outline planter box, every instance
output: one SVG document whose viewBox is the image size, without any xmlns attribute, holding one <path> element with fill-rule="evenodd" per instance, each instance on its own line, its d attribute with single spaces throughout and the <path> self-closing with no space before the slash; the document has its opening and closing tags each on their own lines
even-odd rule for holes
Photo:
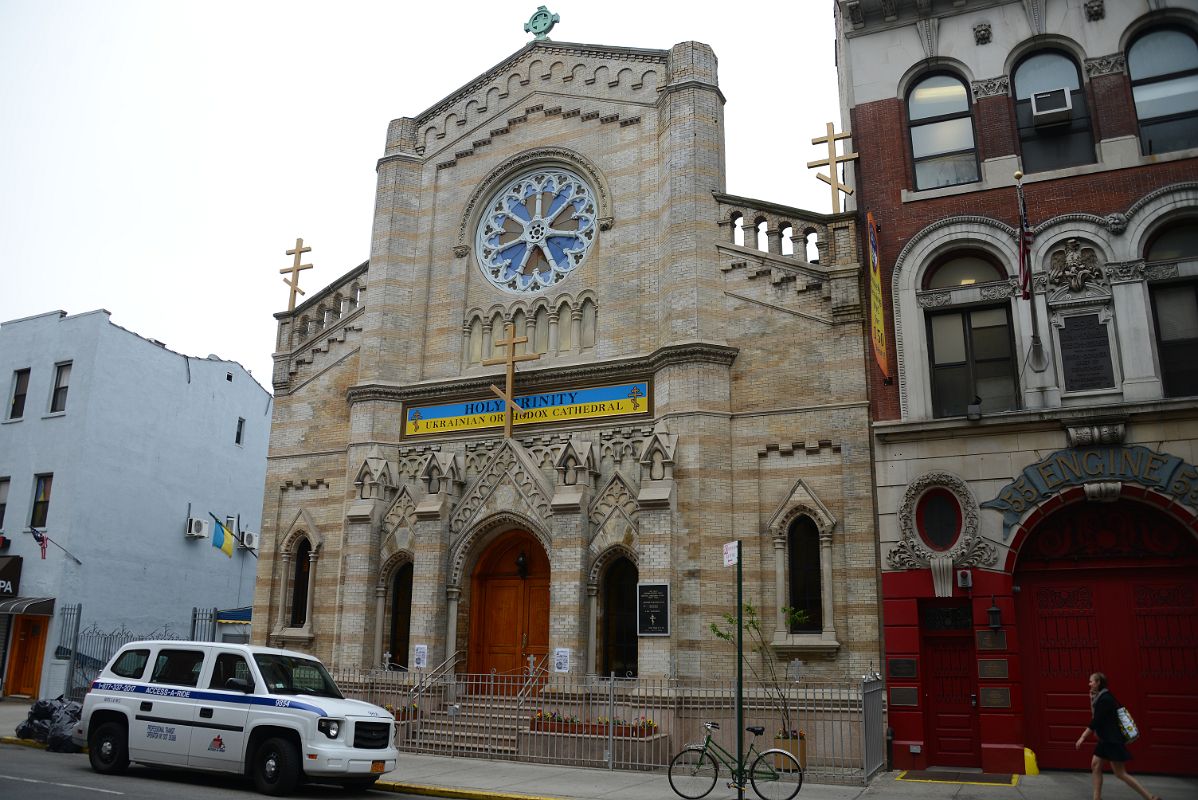
<svg viewBox="0 0 1198 800">
<path fill-rule="evenodd" d="M 530 731 L 537 732 L 557 733 L 598 736 L 608 737 L 610 725 L 605 723 L 571 722 L 566 722 L 547 720 L 530 720 Z M 657 730 L 646 727 L 626 725 L 617 725 L 610 731 L 615 737 L 630 738 L 644 738 L 655 734 Z"/>
<path fill-rule="evenodd" d="M 807 770 L 807 746 L 805 737 L 797 739 L 774 739 L 774 748 L 785 750 L 795 756 L 803 770 Z M 786 766 L 780 757 L 775 756 L 775 768 L 781 770 Z"/>
</svg>

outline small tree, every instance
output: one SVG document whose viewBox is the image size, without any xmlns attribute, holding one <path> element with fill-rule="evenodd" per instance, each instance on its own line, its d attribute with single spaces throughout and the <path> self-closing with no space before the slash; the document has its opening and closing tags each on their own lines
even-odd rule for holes
<svg viewBox="0 0 1198 800">
<path fill-rule="evenodd" d="M 803 734 L 792 722 L 791 711 L 787 703 L 784 673 L 764 630 L 756 607 L 748 600 L 744 604 L 743 626 L 751 651 L 758 654 L 756 665 L 747 653 L 742 653 L 742 658 L 755 680 L 764 686 L 772 701 L 776 703 L 781 716 L 783 727 L 774 738 L 802 738 Z M 714 622 L 709 625 L 714 636 L 735 646 L 737 620 L 735 614 L 723 613 L 725 628 Z M 782 608 L 788 627 L 806 623 L 808 619 L 808 612 L 787 606 Z"/>
</svg>

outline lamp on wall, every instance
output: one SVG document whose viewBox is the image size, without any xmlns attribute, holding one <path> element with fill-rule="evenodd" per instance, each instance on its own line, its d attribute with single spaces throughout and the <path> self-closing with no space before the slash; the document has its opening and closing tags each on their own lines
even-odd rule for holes
<svg viewBox="0 0 1198 800">
<path fill-rule="evenodd" d="M 998 630 L 1002 628 L 1001 608 L 996 605 L 995 595 L 992 595 L 992 604 L 988 611 L 989 627 L 993 630 Z"/>
<path fill-rule="evenodd" d="M 517 572 L 520 578 L 527 578 L 528 574 L 528 559 L 526 554 L 523 550 L 520 551 L 515 560 L 515 564 Z"/>
</svg>

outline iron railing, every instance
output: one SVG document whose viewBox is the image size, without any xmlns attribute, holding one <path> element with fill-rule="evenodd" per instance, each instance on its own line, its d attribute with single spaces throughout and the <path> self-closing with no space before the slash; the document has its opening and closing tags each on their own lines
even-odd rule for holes
<svg viewBox="0 0 1198 800">
<path fill-rule="evenodd" d="M 397 717 L 397 746 L 405 751 L 628 770 L 661 770 L 684 745 L 704 739 L 704 721 L 719 721 L 718 741 L 732 752 L 736 746 L 735 683 L 729 681 L 656 679 L 579 676 L 523 671 L 516 674 L 446 674 L 433 681 L 421 673 L 342 669 L 332 673 L 345 694 L 392 708 Z M 758 749 L 789 747 L 805 762 L 806 780 L 818 783 L 864 784 L 885 765 L 883 688 L 878 677 L 835 682 L 745 683 L 744 696 L 744 725 L 763 725 L 767 732 L 756 742 Z M 774 738 L 787 727 L 781 709 L 784 700 L 790 728 L 803 732 L 800 740 Z M 419 699 L 414 709 L 410 701 L 419 685 Z"/>
</svg>

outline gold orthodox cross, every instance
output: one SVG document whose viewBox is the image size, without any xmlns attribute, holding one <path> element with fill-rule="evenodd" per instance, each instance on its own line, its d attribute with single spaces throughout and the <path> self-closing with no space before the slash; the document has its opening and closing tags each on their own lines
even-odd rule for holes
<svg viewBox="0 0 1198 800">
<path fill-rule="evenodd" d="M 285 255 L 294 255 L 293 267 L 281 269 L 280 274 L 290 273 L 290 279 L 284 278 L 284 283 L 288 285 L 291 290 L 288 311 L 294 311 L 297 292 L 300 296 L 306 294 L 299 286 L 298 275 L 300 271 L 313 268 L 311 264 L 301 265 L 301 255 L 311 251 L 311 247 L 304 247 L 302 238 L 297 238 L 295 248 L 286 251 Z"/>
<path fill-rule="evenodd" d="M 639 409 L 639 405 L 638 398 L 643 396 L 643 393 L 638 386 L 634 385 L 628 393 L 627 395 L 631 400 L 631 404 L 634 411 Z"/>
<path fill-rule="evenodd" d="M 515 337 L 515 324 L 505 323 L 505 338 L 495 343 L 497 347 L 504 348 L 507 352 L 505 357 L 482 360 L 481 365 L 488 366 L 506 364 L 506 381 L 504 391 L 493 384 L 489 387 L 504 403 L 504 437 L 510 439 L 513 420 L 513 408 L 518 411 L 524 411 L 515 400 L 513 391 L 514 375 L 514 367 L 516 362 L 536 360 L 540 358 L 540 354 L 532 353 L 516 354 L 516 345 L 527 343 L 528 337 Z"/>
<path fill-rule="evenodd" d="M 853 195 L 853 189 L 839 181 L 839 166 L 843 163 L 857 159 L 859 155 L 855 152 L 837 155 L 836 141 L 849 138 L 852 134 L 845 132 L 834 134 L 834 123 L 828 122 L 826 126 L 826 136 L 811 139 L 813 145 L 827 143 L 828 155 L 826 159 L 808 162 L 807 167 L 812 168 L 823 166 L 829 166 L 830 177 L 818 172 L 816 177 L 832 187 L 832 197 L 833 213 L 840 213 L 840 191 Z"/>
</svg>

